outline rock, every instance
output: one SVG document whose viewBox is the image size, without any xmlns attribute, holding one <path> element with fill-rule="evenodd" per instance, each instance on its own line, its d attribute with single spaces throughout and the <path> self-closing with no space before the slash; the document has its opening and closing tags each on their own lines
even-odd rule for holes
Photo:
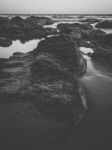
<svg viewBox="0 0 112 150">
<path fill-rule="evenodd" d="M 48 35 L 54 35 L 58 33 L 56 28 L 45 28 L 47 36 Z"/>
<path fill-rule="evenodd" d="M 44 25 L 49 25 L 53 24 L 53 22 L 50 18 L 44 17 L 39 17 L 31 16 L 27 18 L 26 17 L 26 22 L 29 24 L 34 24 L 43 26 Z"/>
<path fill-rule="evenodd" d="M 10 23 L 13 25 L 18 25 L 16 26 L 24 27 L 25 25 L 25 19 L 23 19 L 19 16 L 15 16 L 17 17 L 14 17 L 10 19 Z"/>
<path fill-rule="evenodd" d="M 41 114 L 50 116 L 54 119 L 59 119 L 69 121 L 75 124 L 77 124 L 85 115 L 87 108 L 85 104 L 86 100 L 83 92 L 79 85 L 78 81 L 78 77 L 84 74 L 86 70 L 86 63 L 77 48 L 77 45 L 67 37 L 60 36 L 52 37 L 47 38 L 39 43 L 38 47 L 34 51 L 24 54 L 19 54 L 17 53 L 13 55 L 18 57 L 10 59 L 5 63 L 9 65 L 13 64 L 14 66 L 2 68 L 2 71 L 6 73 L 10 73 L 11 77 L 4 79 L 0 79 L 0 98 L 1 102 L 18 103 L 18 102 L 25 103 L 25 107 L 25 111 L 29 113 L 31 108 L 31 112 L 36 112 L 36 108 Z M 23 63 L 19 66 L 14 65 L 15 64 L 20 62 Z M 24 113 L 24 107 L 22 112 Z M 28 101 L 28 106 L 26 103 Z"/>
<path fill-rule="evenodd" d="M 10 19 L 10 20 L 6 22 L 5 20 L 5 24 L 2 26 L 0 26 L 0 36 L 3 37 L 7 38 L 11 40 L 16 40 L 18 39 L 23 42 L 34 39 L 39 38 L 39 39 L 42 38 L 47 37 L 45 36 L 50 35 L 56 33 L 54 34 L 58 33 L 54 30 L 52 29 L 44 29 L 43 26 L 44 25 L 52 24 L 53 22 L 50 18 L 44 17 L 34 17 L 32 16 L 28 18 L 24 19 L 20 18 L 22 17 L 17 16 Z"/>
<path fill-rule="evenodd" d="M 10 47 L 8 46 L 12 45 L 12 41 L 10 39 L 2 37 L 0 37 L 0 46 L 5 47 Z"/>
<path fill-rule="evenodd" d="M 107 65 L 112 66 L 112 51 L 106 51 L 100 50 L 102 51 L 97 51 L 92 54 L 91 57 L 93 59 L 97 61 Z"/>
<path fill-rule="evenodd" d="M 0 27 L 8 23 L 9 21 L 10 20 L 6 17 L 1 17 L 0 15 Z"/>
<path fill-rule="evenodd" d="M 82 19 L 78 21 L 83 22 L 87 22 L 91 24 L 94 23 L 100 22 L 100 20 L 98 19 L 92 18 L 88 18 L 86 19 Z"/>
<path fill-rule="evenodd" d="M 73 23 L 75 24 L 59 24 L 57 27 L 60 32 L 68 35 L 73 39 L 75 40 L 76 39 L 80 39 L 84 37 L 84 35 L 88 35 L 89 34 L 92 29 L 93 31 L 93 27 L 91 25 L 87 24 Z"/>
<path fill-rule="evenodd" d="M 15 40 L 20 38 L 24 36 L 24 33 L 20 27 L 16 25 L 13 25 L 9 23 L 5 25 L 1 28 L 0 29 L 0 35 L 4 37 L 6 37 L 12 40 Z"/>
<path fill-rule="evenodd" d="M 88 36 L 88 40 L 90 40 L 97 43 L 97 45 L 104 46 L 102 47 L 107 47 L 112 46 L 112 34 L 107 34 L 104 32 L 100 30 L 96 30 L 98 29 L 95 30 L 91 32 L 90 33 Z"/>
<path fill-rule="evenodd" d="M 97 23 L 95 27 L 98 28 L 108 29 L 112 29 L 112 20 L 108 21 L 110 20 L 105 20 L 107 21 L 103 21 L 99 23 Z"/>
<path fill-rule="evenodd" d="M 21 55 L 22 57 L 24 53 L 20 52 L 17 52 L 13 53 L 13 54 L 10 58 L 10 59 L 14 59 L 13 60 L 21 57 Z"/>
<path fill-rule="evenodd" d="M 106 35 L 105 32 L 102 31 L 97 29 L 92 30 L 88 35 L 85 35 L 85 39 L 89 41 L 98 43 L 102 41 L 103 37 Z"/>
</svg>

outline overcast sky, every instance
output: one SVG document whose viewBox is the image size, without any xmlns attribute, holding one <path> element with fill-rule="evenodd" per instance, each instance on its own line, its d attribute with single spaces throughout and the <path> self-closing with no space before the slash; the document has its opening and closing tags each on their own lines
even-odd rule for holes
<svg viewBox="0 0 112 150">
<path fill-rule="evenodd" d="M 112 13 L 112 0 L 0 0 L 0 13 L 35 13 L 37 14 L 42 13 L 40 14 L 49 13 L 73 13 L 71 14 L 80 13 L 98 13 L 96 14 L 103 13 L 108 13 L 106 14 Z"/>
</svg>

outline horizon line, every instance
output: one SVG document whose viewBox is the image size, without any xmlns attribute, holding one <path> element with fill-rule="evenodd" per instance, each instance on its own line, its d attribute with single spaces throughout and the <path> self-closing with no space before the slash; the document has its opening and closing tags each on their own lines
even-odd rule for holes
<svg viewBox="0 0 112 150">
<path fill-rule="evenodd" d="M 0 13 L 0 15 L 112 15 L 112 13 L 106 13 L 108 14 L 104 13 Z"/>
</svg>

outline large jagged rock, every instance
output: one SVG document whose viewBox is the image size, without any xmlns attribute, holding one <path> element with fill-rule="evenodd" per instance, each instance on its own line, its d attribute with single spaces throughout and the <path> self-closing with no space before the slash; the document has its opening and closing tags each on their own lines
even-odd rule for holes
<svg viewBox="0 0 112 150">
<path fill-rule="evenodd" d="M 39 112 L 44 115 L 49 115 L 55 119 L 59 119 L 68 121 L 73 122 L 77 124 L 85 115 L 86 110 L 87 110 L 85 97 L 83 92 L 78 82 L 78 77 L 85 73 L 86 69 L 86 63 L 84 59 L 83 59 L 74 42 L 70 41 L 67 37 L 57 36 L 55 37 L 50 37 L 40 42 L 38 47 L 33 51 L 26 54 L 17 53 L 7 61 L 3 62 L 4 66 L 1 70 L 4 73 L 10 74 L 10 76 L 0 80 L 0 100 L 3 102 L 15 103 L 19 102 L 21 103 L 25 103 L 25 107 L 22 107 L 22 111 L 20 108 L 20 112 Z M 29 102 L 27 107 L 26 102 Z M 28 111 L 29 107 L 31 109 Z M 30 106 L 29 106 L 31 103 L 31 107 Z M 28 109 L 25 111 L 26 108 Z"/>
<path fill-rule="evenodd" d="M 107 21 L 103 21 L 99 23 L 97 23 L 95 27 L 98 28 L 108 29 L 112 29 L 112 21 L 106 20 Z"/>
</svg>

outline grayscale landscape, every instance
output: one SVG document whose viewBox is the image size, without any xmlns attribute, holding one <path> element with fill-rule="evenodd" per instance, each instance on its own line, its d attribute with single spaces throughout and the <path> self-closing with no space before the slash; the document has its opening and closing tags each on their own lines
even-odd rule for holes
<svg viewBox="0 0 112 150">
<path fill-rule="evenodd" d="M 18 0 L 20 1 L 12 0 L 0 0 L 0 150 L 112 150 L 112 9 L 112 2 L 109 0 L 105 1 L 97 0 L 81 0 L 77 1 L 69 0 L 56 0 L 58 1 L 44 0 Z"/>
</svg>

